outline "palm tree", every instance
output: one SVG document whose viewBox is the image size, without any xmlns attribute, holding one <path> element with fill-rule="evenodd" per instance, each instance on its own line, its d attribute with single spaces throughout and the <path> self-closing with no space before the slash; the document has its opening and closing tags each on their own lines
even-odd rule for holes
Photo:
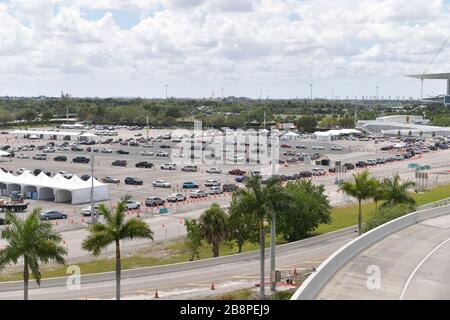
<svg viewBox="0 0 450 320">
<path fill-rule="evenodd" d="M 228 238 L 228 217 L 225 212 L 220 206 L 219 204 L 215 203 L 201 215 L 199 219 L 200 223 L 200 228 L 202 235 L 207 242 L 212 245 L 213 256 L 218 258 L 219 254 L 220 243 Z"/>
<path fill-rule="evenodd" d="M 282 187 L 279 179 L 274 177 L 268 180 L 265 185 L 261 184 L 261 180 L 260 177 L 251 175 L 245 182 L 246 188 L 236 191 L 236 198 L 237 200 L 236 209 L 249 214 L 253 214 L 256 218 L 259 225 L 260 241 L 260 299 L 264 299 L 264 294 L 265 290 L 264 286 L 265 278 L 264 264 L 265 260 L 265 228 L 264 224 L 265 220 L 269 220 L 273 214 L 286 208 L 289 203 L 290 196 Z"/>
<path fill-rule="evenodd" d="M 376 180 L 376 182 L 374 186 L 374 191 L 372 197 L 374 201 L 375 205 L 375 211 L 378 211 L 378 202 L 384 200 L 385 198 L 384 183 L 379 181 L 380 180 Z"/>
<path fill-rule="evenodd" d="M 1 238 L 7 241 L 8 245 L 4 249 L 0 251 L 0 269 L 11 263 L 17 264 L 20 257 L 24 257 L 23 258 L 24 300 L 28 300 L 29 277 L 30 271 L 36 282 L 39 286 L 41 281 L 40 263 L 46 263 L 53 261 L 59 264 L 65 264 L 64 256 L 68 254 L 65 247 L 60 244 L 62 237 L 52 229 L 51 223 L 41 221 L 40 217 L 41 209 L 36 207 L 24 220 L 13 213 L 7 212 L 5 218 L 10 224 L 1 232 Z"/>
<path fill-rule="evenodd" d="M 369 172 L 366 170 L 362 172 L 357 174 L 353 174 L 355 182 L 342 182 L 339 189 L 348 195 L 353 197 L 358 200 L 358 234 L 361 235 L 362 233 L 362 201 L 373 197 L 376 191 L 378 182 L 375 178 L 369 178 Z"/>
<path fill-rule="evenodd" d="M 383 183 L 384 187 L 384 198 L 385 202 L 381 205 L 384 206 L 402 204 L 406 204 L 412 206 L 416 205 L 416 201 L 409 195 L 408 191 L 411 187 L 415 186 L 415 182 L 409 181 L 402 183 L 399 175 L 397 174 L 391 179 L 384 179 Z"/>
<path fill-rule="evenodd" d="M 113 213 L 102 204 L 100 204 L 98 209 L 102 213 L 105 220 L 105 224 L 97 223 L 89 227 L 89 234 L 82 244 L 83 249 L 90 251 L 96 256 L 109 245 L 113 243 L 115 244 L 116 257 L 116 299 L 120 300 L 121 261 L 120 240 L 125 239 L 144 238 L 153 240 L 153 232 L 145 222 L 137 218 L 132 218 L 125 222 L 125 213 L 127 208 L 124 202 L 119 201 Z"/>
</svg>

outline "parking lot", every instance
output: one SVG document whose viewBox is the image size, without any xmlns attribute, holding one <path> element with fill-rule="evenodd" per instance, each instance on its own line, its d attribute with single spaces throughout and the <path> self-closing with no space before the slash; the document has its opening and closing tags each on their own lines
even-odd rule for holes
<svg viewBox="0 0 450 320">
<path fill-rule="evenodd" d="M 55 145 L 55 152 L 47 154 L 47 160 L 33 160 L 32 156 L 43 151 L 17 151 L 15 155 L 24 154 L 30 159 L 4 158 L 0 166 L 14 173 L 20 168 L 31 170 L 38 168 L 47 170 L 53 175 L 60 170 L 80 176 L 91 174 L 91 164 L 74 163 L 70 161 L 75 157 L 80 156 L 90 157 L 90 153 L 85 150 L 89 147 L 100 150 L 94 153 L 94 176 L 100 180 L 107 176 L 119 179 L 120 183 L 109 183 L 110 201 L 106 201 L 105 205 L 112 206 L 125 194 L 130 194 L 134 200 L 142 204 L 143 213 L 155 212 L 157 208 L 146 209 L 144 204 L 146 197 L 160 197 L 164 200 L 170 193 L 179 192 L 188 198 L 191 190 L 182 188 L 184 182 L 195 182 L 201 190 L 209 191 L 204 182 L 210 179 L 216 180 L 222 184 L 235 184 L 242 187 L 243 183 L 236 183 L 234 175 L 228 174 L 229 170 L 238 169 L 248 172 L 256 170 L 261 171 L 262 166 L 270 169 L 270 165 L 247 164 L 243 161 L 222 163 L 229 153 L 223 155 L 222 159 L 216 161 L 209 159 L 207 164 L 197 163 L 197 172 L 181 172 L 182 162 L 170 156 L 173 149 L 179 147 L 179 143 L 166 140 L 149 142 L 153 147 L 146 146 L 142 143 L 137 146 L 126 146 L 118 144 L 97 144 L 92 146 L 78 145 L 84 151 L 60 151 Z M 326 184 L 332 203 L 342 202 L 344 198 L 336 193 L 337 189 L 335 183 L 336 175 L 327 171 L 334 166 L 335 161 L 356 163 L 357 161 L 392 156 L 400 151 L 395 150 L 385 151 L 379 149 L 393 143 L 387 142 L 341 140 L 329 142 L 318 141 L 308 138 L 295 140 L 280 141 L 279 158 L 283 161 L 306 154 L 320 153 L 320 159 L 327 158 L 331 160 L 331 166 L 316 165 L 314 160 L 309 165 L 301 161 L 293 163 L 280 163 L 276 174 L 289 176 L 304 171 L 311 171 L 315 168 L 324 168 L 327 174 L 311 178 L 314 182 Z M 205 207 L 216 201 L 226 205 L 231 195 L 214 195 L 207 198 L 174 204 L 169 207 L 172 212 L 184 212 Z M 90 204 L 72 205 L 68 203 L 55 203 L 51 201 L 27 200 L 30 204 L 30 208 L 40 207 L 45 210 L 50 209 L 63 210 L 79 221 L 81 209 Z M 378 177 L 388 177 L 395 173 L 406 174 L 413 179 L 414 170 L 408 169 L 405 161 L 398 161 L 368 168 Z M 421 154 L 420 161 L 430 165 L 434 168 L 445 168 L 450 163 L 447 150 Z M 1 146 L 10 145 L 16 148 L 25 145 L 45 145 L 50 141 L 21 139 L 10 134 L 1 136 Z M 145 130 L 139 131 L 120 129 L 116 138 L 128 139 L 146 136 Z M 127 176 L 143 180 L 143 185 L 127 185 L 123 182 Z M 171 184 L 170 188 L 159 188 L 152 185 L 154 180 L 163 180 Z M 174 162 L 178 162 L 176 170 L 161 170 L 160 165 Z M 162 130 L 150 130 L 149 136 L 153 138 L 171 132 Z M 152 168 L 136 168 L 135 164 L 142 161 L 147 161 L 153 164 Z M 127 160 L 127 167 L 116 167 L 111 165 L 114 160 Z M 212 167 L 220 168 L 222 173 L 209 174 L 206 170 Z M 169 152 L 169 157 L 158 157 L 154 155 L 160 150 Z M 61 155 L 67 156 L 68 160 L 64 162 L 57 162 L 52 159 Z M 224 145 L 225 148 L 245 149 L 245 145 Z M 351 177 L 351 171 L 339 176 L 345 180 Z M 144 151 L 153 152 L 153 156 L 141 156 Z M 111 149 L 112 153 L 101 153 L 101 148 Z M 119 149 L 130 153 L 128 154 L 116 154 Z M 332 146 L 339 146 L 342 150 L 332 150 Z M 436 152 L 444 155 L 437 157 L 431 156 Z M 171 148 L 163 149 L 160 145 L 167 145 Z M 313 146 L 321 146 L 321 150 L 313 149 Z M 53 141 L 57 146 L 63 141 Z M 96 138 L 103 141 L 109 137 Z M 182 160 L 187 164 L 189 157 Z M 418 160 L 417 156 L 408 161 Z M 286 151 L 295 155 L 285 155 Z M 254 149 L 251 145 L 248 150 Z"/>
</svg>

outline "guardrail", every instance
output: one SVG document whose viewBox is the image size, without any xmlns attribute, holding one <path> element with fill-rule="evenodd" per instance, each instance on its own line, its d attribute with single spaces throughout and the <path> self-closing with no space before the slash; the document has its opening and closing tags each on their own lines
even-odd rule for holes
<svg viewBox="0 0 450 320">
<path fill-rule="evenodd" d="M 255 251 L 199 260 L 188 262 L 184 262 L 166 265 L 149 267 L 145 267 L 126 270 L 122 270 L 122 278 L 133 278 L 190 270 L 218 265 L 228 263 L 236 263 L 245 260 L 255 260 L 259 259 L 259 249 Z M 314 245 L 319 243 L 332 241 L 333 239 L 353 234 L 356 232 L 356 227 L 352 226 L 347 228 L 301 240 L 277 246 L 276 249 L 277 253 L 280 253 Z M 115 280 L 115 272 L 102 272 L 104 273 L 87 274 L 81 276 L 81 284 L 92 283 Z M 41 280 L 41 286 L 37 286 L 35 282 L 29 282 L 30 289 L 66 286 L 67 277 L 56 277 Z M 23 281 L 12 281 L 10 282 L 0 282 L 0 292 L 16 290 L 20 290 L 23 286 Z M 266 257 L 269 257 L 270 248 L 266 248 Z"/>
<path fill-rule="evenodd" d="M 394 233 L 427 219 L 438 217 L 443 215 L 450 214 L 450 205 L 417 211 L 398 218 L 369 231 L 345 245 L 326 259 L 292 296 L 291 300 L 313 300 L 326 284 L 344 265 L 360 253 L 375 243 Z"/>
</svg>

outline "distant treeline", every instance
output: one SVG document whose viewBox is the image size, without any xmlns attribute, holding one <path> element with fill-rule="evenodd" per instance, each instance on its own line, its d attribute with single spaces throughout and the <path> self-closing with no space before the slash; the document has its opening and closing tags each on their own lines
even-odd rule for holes
<svg viewBox="0 0 450 320">
<path fill-rule="evenodd" d="M 209 100 L 203 99 L 167 99 L 162 100 L 111 98 L 106 99 L 92 98 L 71 98 L 67 96 L 59 98 L 0 98 L 0 123 L 6 123 L 18 120 L 44 124 L 55 118 L 66 118 L 67 110 L 70 115 L 75 116 L 81 121 L 98 124 L 146 125 L 147 117 L 151 126 L 190 126 L 194 119 L 203 121 L 205 127 L 244 127 L 250 123 L 270 123 L 293 122 L 302 130 L 308 131 L 318 128 L 353 128 L 355 121 L 355 107 L 357 111 L 357 119 L 373 119 L 379 116 L 399 113 L 423 115 L 424 110 L 416 107 L 420 104 L 414 102 L 370 103 L 357 103 L 352 101 L 308 100 L 260 100 L 238 99 Z M 431 119 L 434 125 L 450 126 L 450 113 L 448 108 L 438 105 L 429 105 L 425 111 L 427 118 Z M 404 110 L 398 111 L 400 105 Z"/>
</svg>

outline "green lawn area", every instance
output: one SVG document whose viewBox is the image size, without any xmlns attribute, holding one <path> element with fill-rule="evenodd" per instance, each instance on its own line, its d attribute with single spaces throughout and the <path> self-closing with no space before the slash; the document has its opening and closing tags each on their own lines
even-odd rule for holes
<svg viewBox="0 0 450 320">
<path fill-rule="evenodd" d="M 182 240 L 164 245 L 164 250 L 167 250 L 168 257 L 162 258 L 157 258 L 149 256 L 136 255 L 122 258 L 122 266 L 123 270 L 141 267 L 145 267 L 163 265 L 188 261 L 189 257 Z M 314 233 L 316 235 L 338 230 L 347 227 L 357 224 L 357 213 L 358 207 L 356 204 L 343 207 L 336 207 L 331 210 L 332 220 L 331 224 L 326 224 L 320 225 Z M 422 205 L 450 197 L 450 185 L 444 185 L 435 188 L 428 192 L 413 195 L 419 205 Z M 94 261 L 76 264 L 81 267 L 81 273 L 86 274 L 111 271 L 114 270 L 115 263 L 114 259 L 99 259 Z M 47 278 L 67 275 L 65 266 L 58 266 L 53 268 L 47 267 L 42 268 L 42 277 Z M 22 280 L 22 275 L 21 271 L 16 273 L 5 273 L 0 275 L 0 281 L 5 281 Z M 220 250 L 220 255 L 228 255 L 237 253 L 237 246 L 232 244 L 223 244 Z M 363 203 L 363 221 L 371 216 L 374 210 L 374 203 Z M 205 243 L 200 252 L 200 259 L 211 258 L 212 254 L 211 246 Z M 250 243 L 246 243 L 243 247 L 243 252 L 253 251 L 258 249 L 258 244 Z M 282 237 L 277 237 L 277 244 L 282 244 L 286 242 Z M 269 246 L 270 238 L 268 234 L 266 237 L 266 247 Z"/>
<path fill-rule="evenodd" d="M 350 206 L 332 208 L 331 212 L 332 222 L 329 224 L 321 224 L 314 233 L 315 235 L 322 234 L 334 231 L 357 224 L 357 218 L 358 208 L 357 204 L 349 205 Z M 418 206 L 423 205 L 450 197 L 450 185 L 442 185 L 434 188 L 427 192 L 421 193 L 412 193 L 412 197 L 416 200 Z M 369 218 L 373 215 L 375 207 L 374 203 L 369 202 L 362 205 L 362 209 L 363 221 Z"/>
</svg>

